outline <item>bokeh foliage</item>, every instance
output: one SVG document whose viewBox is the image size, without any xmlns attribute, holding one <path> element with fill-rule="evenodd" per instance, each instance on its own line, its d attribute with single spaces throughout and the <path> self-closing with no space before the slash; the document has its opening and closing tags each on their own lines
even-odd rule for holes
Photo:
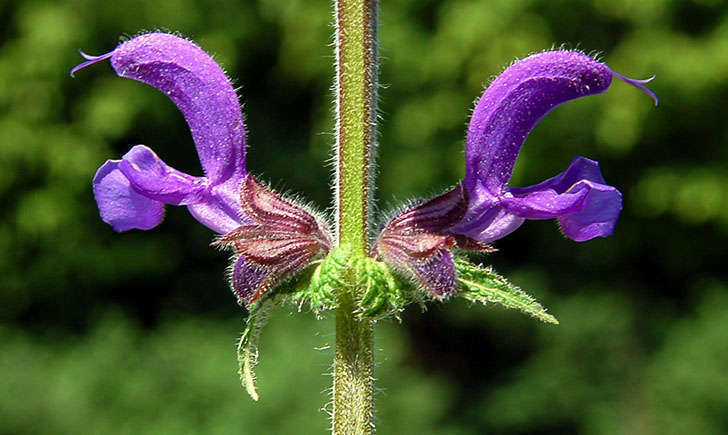
<svg viewBox="0 0 728 435">
<path fill-rule="evenodd" d="M 405 312 L 404 324 L 385 322 L 378 330 L 378 416 L 383 433 L 728 433 L 728 207 L 728 130 L 724 108 L 728 95 L 728 8 L 722 0 L 493 0 L 391 0 L 382 3 L 380 34 L 382 65 L 378 198 L 382 210 L 401 199 L 435 193 L 463 177 L 463 139 L 469 112 L 483 85 L 513 59 L 560 44 L 599 54 L 614 70 L 637 78 L 658 74 L 651 87 L 662 99 L 656 110 L 646 96 L 619 82 L 605 94 L 566 104 L 545 118 L 530 136 L 517 164 L 513 185 L 532 184 L 563 170 L 577 153 L 600 161 L 607 180 L 623 190 L 626 206 L 614 237 L 577 244 L 563 238 L 551 222 L 531 222 L 496 245 L 501 250 L 485 260 L 548 306 L 562 324 L 552 328 L 514 312 L 460 302 Z M 94 171 L 106 158 L 119 158 L 132 144 L 148 143 L 170 164 L 193 174 L 200 170 L 183 118 L 164 96 L 148 86 L 115 77 L 108 65 L 97 65 L 70 79 L 67 72 L 79 61 L 78 47 L 94 55 L 113 49 L 121 36 L 159 28 L 181 32 L 215 54 L 241 89 L 249 132 L 248 168 L 279 187 L 300 193 L 323 209 L 329 206 L 332 59 L 330 1 L 305 0 L 117 2 L 25 0 L 0 2 L 0 349 L 0 433 L 180 433 L 312 433 L 327 428 L 326 412 L 317 412 L 327 400 L 333 325 L 284 311 L 275 316 L 263 336 L 259 372 L 261 402 L 252 404 L 236 380 L 234 342 L 243 318 L 224 280 L 227 257 L 207 246 L 213 235 L 180 208 L 169 208 L 165 223 L 153 231 L 116 234 L 99 220 L 89 187 Z"/>
</svg>

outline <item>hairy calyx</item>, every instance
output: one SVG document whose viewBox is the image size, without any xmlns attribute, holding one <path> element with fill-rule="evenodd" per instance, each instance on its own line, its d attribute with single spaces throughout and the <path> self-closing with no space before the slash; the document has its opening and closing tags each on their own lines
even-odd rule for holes
<svg viewBox="0 0 728 435">
<path fill-rule="evenodd" d="M 232 288 L 240 304 L 249 307 L 275 286 L 304 268 L 313 261 L 326 255 L 331 250 L 331 239 L 328 226 L 325 221 L 304 208 L 285 198 L 257 182 L 251 175 L 247 175 L 241 185 L 240 190 L 241 207 L 252 223 L 240 226 L 212 243 L 212 245 L 230 248 L 235 252 L 230 277 Z"/>
</svg>

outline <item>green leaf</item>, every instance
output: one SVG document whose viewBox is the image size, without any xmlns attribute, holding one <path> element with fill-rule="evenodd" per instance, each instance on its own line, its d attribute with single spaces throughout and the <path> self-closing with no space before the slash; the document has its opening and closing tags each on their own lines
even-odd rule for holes
<svg viewBox="0 0 728 435">
<path fill-rule="evenodd" d="M 344 244 L 335 249 L 327 255 L 315 269 L 311 275 L 310 284 L 307 289 L 297 292 L 292 295 L 292 301 L 300 307 L 307 303 L 316 315 L 320 316 L 323 311 L 335 309 L 337 305 L 336 298 L 337 289 L 345 285 L 345 273 L 352 265 L 354 261 L 349 245 Z"/>
<path fill-rule="evenodd" d="M 377 320 L 392 315 L 397 316 L 403 310 L 406 303 L 407 302 L 394 276 L 391 272 L 386 264 L 368 257 L 357 258 L 356 266 L 359 285 L 363 289 L 364 293 L 359 303 L 360 307 L 359 312 L 359 316 Z"/>
<path fill-rule="evenodd" d="M 246 320 L 246 326 L 241 336 L 237 349 L 237 356 L 239 367 L 238 372 L 243 386 L 253 400 L 257 401 L 259 398 L 256 387 L 256 379 L 254 368 L 258 361 L 258 344 L 261 332 L 268 320 L 273 309 L 278 303 L 279 296 L 266 298 L 266 299 L 256 304 L 251 305 L 249 314 Z"/>
<path fill-rule="evenodd" d="M 517 309 L 546 323 L 559 324 L 558 320 L 552 315 L 547 313 L 545 308 L 518 287 L 509 282 L 490 267 L 484 268 L 474 265 L 462 259 L 456 259 L 457 279 L 461 287 L 459 295 L 472 302 L 484 303 L 489 302 L 497 303 L 505 307 Z"/>
</svg>

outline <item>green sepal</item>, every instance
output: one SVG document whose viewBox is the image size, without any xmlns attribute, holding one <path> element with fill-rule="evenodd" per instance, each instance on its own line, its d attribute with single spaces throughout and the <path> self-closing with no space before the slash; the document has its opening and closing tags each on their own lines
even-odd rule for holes
<svg viewBox="0 0 728 435">
<path fill-rule="evenodd" d="M 242 334 L 237 347 L 238 372 L 243 386 L 254 401 L 259 399 L 256 386 L 256 379 L 254 368 L 258 361 L 258 344 L 262 328 L 266 325 L 272 311 L 278 305 L 279 301 L 283 296 L 274 295 L 251 305 L 248 309 L 249 314 L 246 320 L 246 326 Z"/>
<path fill-rule="evenodd" d="M 497 273 L 490 267 L 483 268 L 472 264 L 462 259 L 456 259 L 455 263 L 458 283 L 461 291 L 458 295 L 472 302 L 484 303 L 489 302 L 496 303 L 508 308 L 517 309 L 546 323 L 559 324 L 558 320 L 552 315 L 547 313 L 545 308 L 529 295 Z"/>
<path fill-rule="evenodd" d="M 325 311 L 335 309 L 337 305 L 335 293 L 346 283 L 345 274 L 354 261 L 349 245 L 342 245 L 329 253 L 313 271 L 307 288 L 292 294 L 292 301 L 301 308 L 304 304 L 308 304 L 314 313 L 319 317 Z"/>
<path fill-rule="evenodd" d="M 396 318 L 407 303 L 406 299 L 397 280 L 386 264 L 368 257 L 361 257 L 356 260 L 357 279 L 360 287 L 364 292 L 359 302 L 360 307 L 358 313 L 359 317 L 377 320 L 393 314 Z"/>
</svg>

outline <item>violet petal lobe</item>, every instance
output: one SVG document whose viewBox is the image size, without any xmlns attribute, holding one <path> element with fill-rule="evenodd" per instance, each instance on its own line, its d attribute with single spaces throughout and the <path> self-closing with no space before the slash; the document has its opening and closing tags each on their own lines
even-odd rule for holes
<svg viewBox="0 0 728 435">
<path fill-rule="evenodd" d="M 525 222 L 525 218 L 521 217 L 509 212 L 494 199 L 477 205 L 479 207 L 473 207 L 462 221 L 447 230 L 449 232 L 466 236 L 481 243 L 489 243 L 504 237 L 516 230 Z"/>
<path fill-rule="evenodd" d="M 123 43 L 114 50 L 111 59 L 112 66 L 119 76 L 133 79 L 152 85 L 170 97 L 182 112 L 189 125 L 204 170 L 212 185 L 216 185 L 231 177 L 241 178 L 245 170 L 245 129 L 239 102 L 235 91 L 224 72 L 210 56 L 195 44 L 178 36 L 162 33 L 149 33 L 134 38 Z"/>
<path fill-rule="evenodd" d="M 529 219 L 545 219 L 558 217 L 561 228 L 565 235 L 575 241 L 584 241 L 597 237 L 605 237 L 612 234 L 622 208 L 621 193 L 615 188 L 606 184 L 599 168 L 598 162 L 582 157 L 576 157 L 566 171 L 539 184 L 524 188 L 508 188 L 508 192 L 514 196 L 503 200 L 504 207 L 515 215 Z"/>
<path fill-rule="evenodd" d="M 567 191 L 559 193 L 552 189 L 539 190 L 528 193 L 522 196 L 514 196 L 506 195 L 501 199 L 501 203 L 508 212 L 520 217 L 528 219 L 546 219 L 557 218 L 561 216 L 578 212 L 582 210 L 584 205 L 584 201 L 587 195 L 587 190 L 581 188 L 581 182 L 576 189 L 572 188 Z"/>
<path fill-rule="evenodd" d="M 217 186 L 209 186 L 209 181 L 203 177 L 194 177 L 166 165 L 152 150 L 145 146 L 139 145 L 132 148 L 122 159 L 119 165 L 120 169 L 128 179 L 136 191 L 150 198 L 167 204 L 180 205 L 187 205 L 192 215 L 199 221 L 209 228 L 221 234 L 227 233 L 245 221 L 241 208 L 237 199 L 239 186 L 234 186 L 235 178 Z"/>
<path fill-rule="evenodd" d="M 119 161 L 109 160 L 97 170 L 93 180 L 93 192 L 96 199 L 102 220 L 119 232 L 134 229 L 148 230 L 158 225 L 162 220 L 164 216 L 163 204 L 136 192 L 119 168 Z"/>
<path fill-rule="evenodd" d="M 119 165 L 120 169 L 137 191 L 141 192 L 147 197 L 167 204 L 180 205 L 194 204 L 200 202 L 207 186 L 207 179 L 200 177 L 194 177 L 177 170 L 167 165 L 148 147 L 141 145 L 137 145 L 124 155 Z"/>
<path fill-rule="evenodd" d="M 129 186 L 135 197 L 143 197 L 149 200 L 143 203 L 154 204 L 154 210 L 150 210 L 148 214 L 159 217 L 152 226 L 152 220 L 145 219 L 143 223 L 124 225 L 112 225 L 116 231 L 126 231 L 132 229 L 148 230 L 161 223 L 163 215 L 163 204 L 187 205 L 192 215 L 200 222 L 217 233 L 224 234 L 236 228 L 246 221 L 239 204 L 235 199 L 238 191 L 226 192 L 227 185 L 211 186 L 205 177 L 194 177 L 166 165 L 152 150 L 145 146 L 138 145 L 134 147 L 118 161 L 113 161 L 116 172 L 112 178 L 116 185 Z M 131 208 L 127 217 L 144 215 L 135 205 L 142 204 L 141 199 L 136 199 L 133 203 L 128 201 L 112 201 L 111 191 L 97 184 L 111 182 L 98 175 L 93 180 L 94 190 L 106 192 L 108 196 L 102 197 L 96 194 L 96 200 L 103 218 L 109 215 L 108 204 L 112 203 L 119 207 L 123 204 L 128 204 Z M 128 195 L 124 189 L 117 189 L 121 195 Z M 117 210 L 115 214 L 121 214 L 122 210 Z"/>
<path fill-rule="evenodd" d="M 579 188 L 588 189 L 584 208 L 581 212 L 563 216 L 558 219 L 562 232 L 571 239 L 579 242 L 589 240 L 596 237 L 606 237 L 612 235 L 622 208 L 622 200 L 621 193 L 614 187 L 602 184 L 582 182 L 585 186 Z"/>
</svg>

